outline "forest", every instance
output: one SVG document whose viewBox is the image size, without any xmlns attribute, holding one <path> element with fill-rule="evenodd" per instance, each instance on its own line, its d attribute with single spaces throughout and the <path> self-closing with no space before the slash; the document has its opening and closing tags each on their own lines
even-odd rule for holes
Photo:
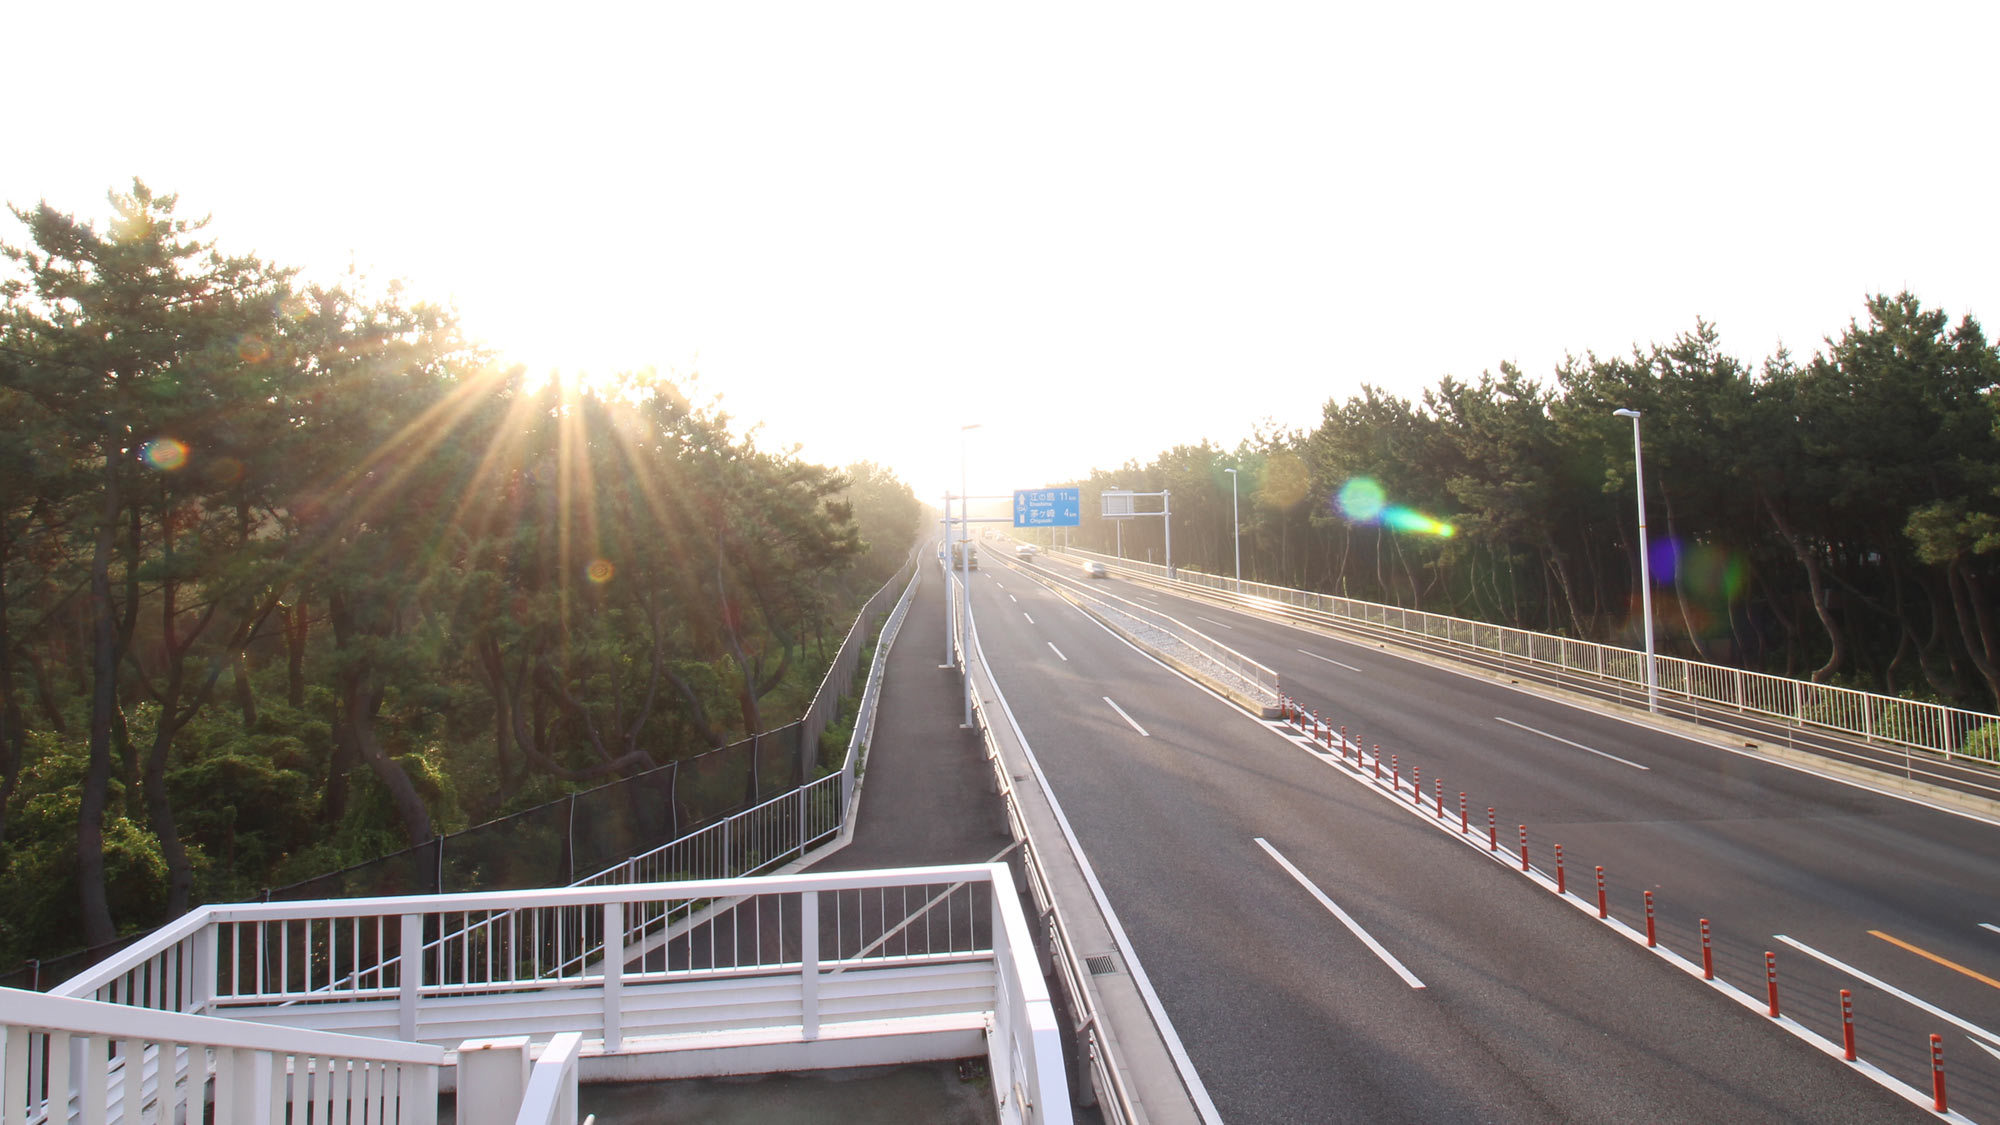
<svg viewBox="0 0 2000 1125">
<path fill-rule="evenodd" d="M 227 255 L 166 195 L 135 181 L 100 223 L 42 207 L 12 209 L 21 233 L 0 246 L 0 716 L 0 969 L 157 924 L 201 902 L 236 900 L 762 732 L 800 716 L 861 603 L 904 562 L 924 517 L 909 488 L 880 465 L 826 468 L 738 433 L 727 413 L 648 371 L 577 384 L 507 367 L 460 334 L 449 311 L 353 276 L 329 286 L 257 257 Z"/>
<path fill-rule="evenodd" d="M 1644 477 L 1656 643 L 1662 653 L 1987 711 L 2000 699 L 2000 628 L 1992 598 L 2000 577 L 2000 354 L 1970 315 L 1955 323 L 1909 294 L 1867 298 L 1864 311 L 1805 362 L 1781 352 L 1753 366 L 1722 352 L 1715 326 L 1701 322 L 1664 346 L 1635 347 L 1629 355 L 1570 357 L 1544 382 L 1506 364 L 1470 383 L 1445 377 L 1412 402 L 1369 386 L 1343 400 L 1328 399 L 1312 424 L 1272 421 L 1233 448 L 1183 445 L 1080 481 L 1087 516 L 1071 541 L 1091 550 L 1165 562 L 1161 519 L 1095 519 L 1102 491 L 1169 492 L 1175 565 L 1233 576 L 1232 503 L 1240 510 L 1243 578 L 1631 647 L 1642 647 L 1636 475 Z M 1638 410 L 1643 473 L 1635 474 L 1633 423 L 1613 411 Z M 1139 511 L 1159 512 L 1162 500 L 1140 498 Z"/>
</svg>

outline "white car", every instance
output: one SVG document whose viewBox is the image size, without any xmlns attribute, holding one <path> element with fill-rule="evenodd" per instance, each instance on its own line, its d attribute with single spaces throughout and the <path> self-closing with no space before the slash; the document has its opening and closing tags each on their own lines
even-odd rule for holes
<svg viewBox="0 0 2000 1125">
<path fill-rule="evenodd" d="M 1024 558 L 1032 557 L 1037 554 L 1039 550 L 1036 545 L 1027 543 L 1017 544 L 1015 549 L 1017 556 Z"/>
<path fill-rule="evenodd" d="M 1083 562 L 1083 571 L 1087 577 L 1096 578 L 1106 578 L 1110 577 L 1108 567 L 1104 563 L 1093 560 Z"/>
</svg>

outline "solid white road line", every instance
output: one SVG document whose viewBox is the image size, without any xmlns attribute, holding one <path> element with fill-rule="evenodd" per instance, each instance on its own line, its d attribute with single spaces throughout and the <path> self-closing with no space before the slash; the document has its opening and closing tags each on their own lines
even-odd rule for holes
<svg viewBox="0 0 2000 1125">
<path fill-rule="evenodd" d="M 1060 658 L 1067 663 L 1068 658 L 1051 642 L 1047 642 L 1052 651 Z"/>
<path fill-rule="evenodd" d="M 2000 1046 L 2000 1036 L 1888 984 L 1845 963 L 1780 933 L 1775 939 L 1880 990 L 1958 1027 L 1972 1036 Z"/>
<path fill-rule="evenodd" d="M 1134 729 L 1143 736 L 1150 737 L 1149 733 L 1135 721 L 1117 704 L 1109 696 L 1101 698 L 1115 711 Z"/>
<path fill-rule="evenodd" d="M 1223 622 L 1200 615 L 1193 615 L 1198 619 L 1224 628 L 1233 630 L 1234 626 Z"/>
<path fill-rule="evenodd" d="M 995 694 L 999 705 L 1071 852 L 1157 1028 L 1205 1125 L 1222 1125 L 1222 1119 L 1172 1022 L 1110 901 L 1004 694 Z M 1208 689 L 1150 656 L 1098 621 L 1108 636 L 1123 642 L 1143 656 L 1202 690 Z M 975 632 L 973 642 L 982 669 L 986 666 L 983 649 Z"/>
<path fill-rule="evenodd" d="M 1295 866 L 1263 838 L 1259 837 L 1253 839 L 1302 886 L 1413 989 L 1422 989 L 1426 986 L 1339 906 L 1314 884 Z"/>
<path fill-rule="evenodd" d="M 1302 649 L 1297 649 L 1299 653 L 1337 666 L 1355 672 L 1362 672 L 1360 668 Z"/>
<path fill-rule="evenodd" d="M 1649 772 L 1649 767 L 1553 734 L 1501 717 L 1495 716 L 1495 720 L 1503 723 L 1620 763 L 1632 768 Z"/>
</svg>

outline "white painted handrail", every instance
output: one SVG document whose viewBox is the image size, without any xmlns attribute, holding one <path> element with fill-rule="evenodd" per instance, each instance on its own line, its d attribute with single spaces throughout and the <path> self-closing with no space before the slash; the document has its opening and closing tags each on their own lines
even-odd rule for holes
<svg viewBox="0 0 2000 1125">
<path fill-rule="evenodd" d="M 577 1118 L 578 1084 L 578 1060 L 583 1039 L 578 1032 L 560 1033 L 551 1039 L 533 1068 L 515 1125 L 575 1125 Z"/>
<path fill-rule="evenodd" d="M 435 1125 L 439 1070 L 446 1052 L 434 1045 L 287 1028 L 0 988 L 0 1123 L 77 1119 L 87 1123 L 195 1120 L 212 1104 L 214 1122 L 257 1125 L 285 1121 L 288 1103 L 293 1122 L 339 1116 Z"/>
</svg>

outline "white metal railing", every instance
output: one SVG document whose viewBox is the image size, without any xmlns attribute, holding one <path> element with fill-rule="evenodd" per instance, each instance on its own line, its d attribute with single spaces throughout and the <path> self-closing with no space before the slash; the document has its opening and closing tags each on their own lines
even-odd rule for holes
<svg viewBox="0 0 2000 1125">
<path fill-rule="evenodd" d="M 883 627 L 872 660 L 840 771 L 747 809 L 577 881 L 574 885 L 732 878 L 758 873 L 797 858 L 841 833 L 851 814 L 857 780 L 872 732 L 889 651 L 907 613 L 917 584 L 913 570 L 897 603 Z M 859 643 L 861 630 L 872 613 L 872 606 L 857 619 L 847 643 Z"/>
<path fill-rule="evenodd" d="M 237 1021 L 0 988 L 0 1123 L 79 1121 L 91 1124 L 212 1120 L 229 1125 L 341 1120 L 433 1125 L 437 1119 L 439 1067 L 446 1053 L 438 1046 L 286 1028 L 270 1028 Z"/>
<path fill-rule="evenodd" d="M 133 1008 L 199 1010 L 263 1023 L 449 1045 L 504 1034 L 550 1035 L 571 1030 L 602 1039 L 606 1053 L 619 1052 L 625 1038 L 757 1029 L 786 1041 L 811 1042 L 826 1023 L 871 1024 L 955 1014 L 970 1026 L 993 1023 L 989 1047 L 1041 1107 L 1024 1120 L 1067 1121 L 1067 1101 L 1052 1107 L 1045 1091 L 1066 1088 L 1046 991 L 1033 966 L 1034 952 L 1004 863 L 896 870 L 407 897 L 203 906 L 59 988 L 60 994 Z"/>
<path fill-rule="evenodd" d="M 1010 823 L 1010 834 L 1019 844 L 1029 891 L 1047 927 L 1049 952 L 1070 1004 L 1079 1044 L 1079 1065 L 1089 1068 L 1086 1090 L 1099 1096 L 1092 1098 L 1108 1125 L 1126 1125 L 1138 1119 L 1131 1093 L 1105 1039 L 1087 981 L 1087 970 L 1072 938 L 1036 844 L 1029 833 L 1010 773 L 1001 754 L 987 698 L 1000 699 L 1000 690 L 985 661 L 975 622 L 970 629 L 980 688 L 972 694 L 977 725 Z"/>
<path fill-rule="evenodd" d="M 2000 715 L 1658 655 L 1654 661 L 1659 692 L 1669 696 L 1941 754 L 1987 761 L 2000 760 Z M 1486 654 L 1613 682 L 1638 690 L 1646 688 L 1644 652 L 1476 621 L 1244 580 L 1239 595 L 1248 602 L 1421 637 Z M 1177 566 L 1175 579 L 1167 579 L 1166 567 L 1105 556 L 1071 547 L 1067 552 L 1155 578 L 1237 595 L 1237 581 Z"/>
<path fill-rule="evenodd" d="M 552 1038 L 534 1065 L 515 1125 L 575 1125 L 577 1114 L 579 1069 L 578 1062 L 582 1040 L 580 1033 L 566 1032 Z"/>
</svg>

